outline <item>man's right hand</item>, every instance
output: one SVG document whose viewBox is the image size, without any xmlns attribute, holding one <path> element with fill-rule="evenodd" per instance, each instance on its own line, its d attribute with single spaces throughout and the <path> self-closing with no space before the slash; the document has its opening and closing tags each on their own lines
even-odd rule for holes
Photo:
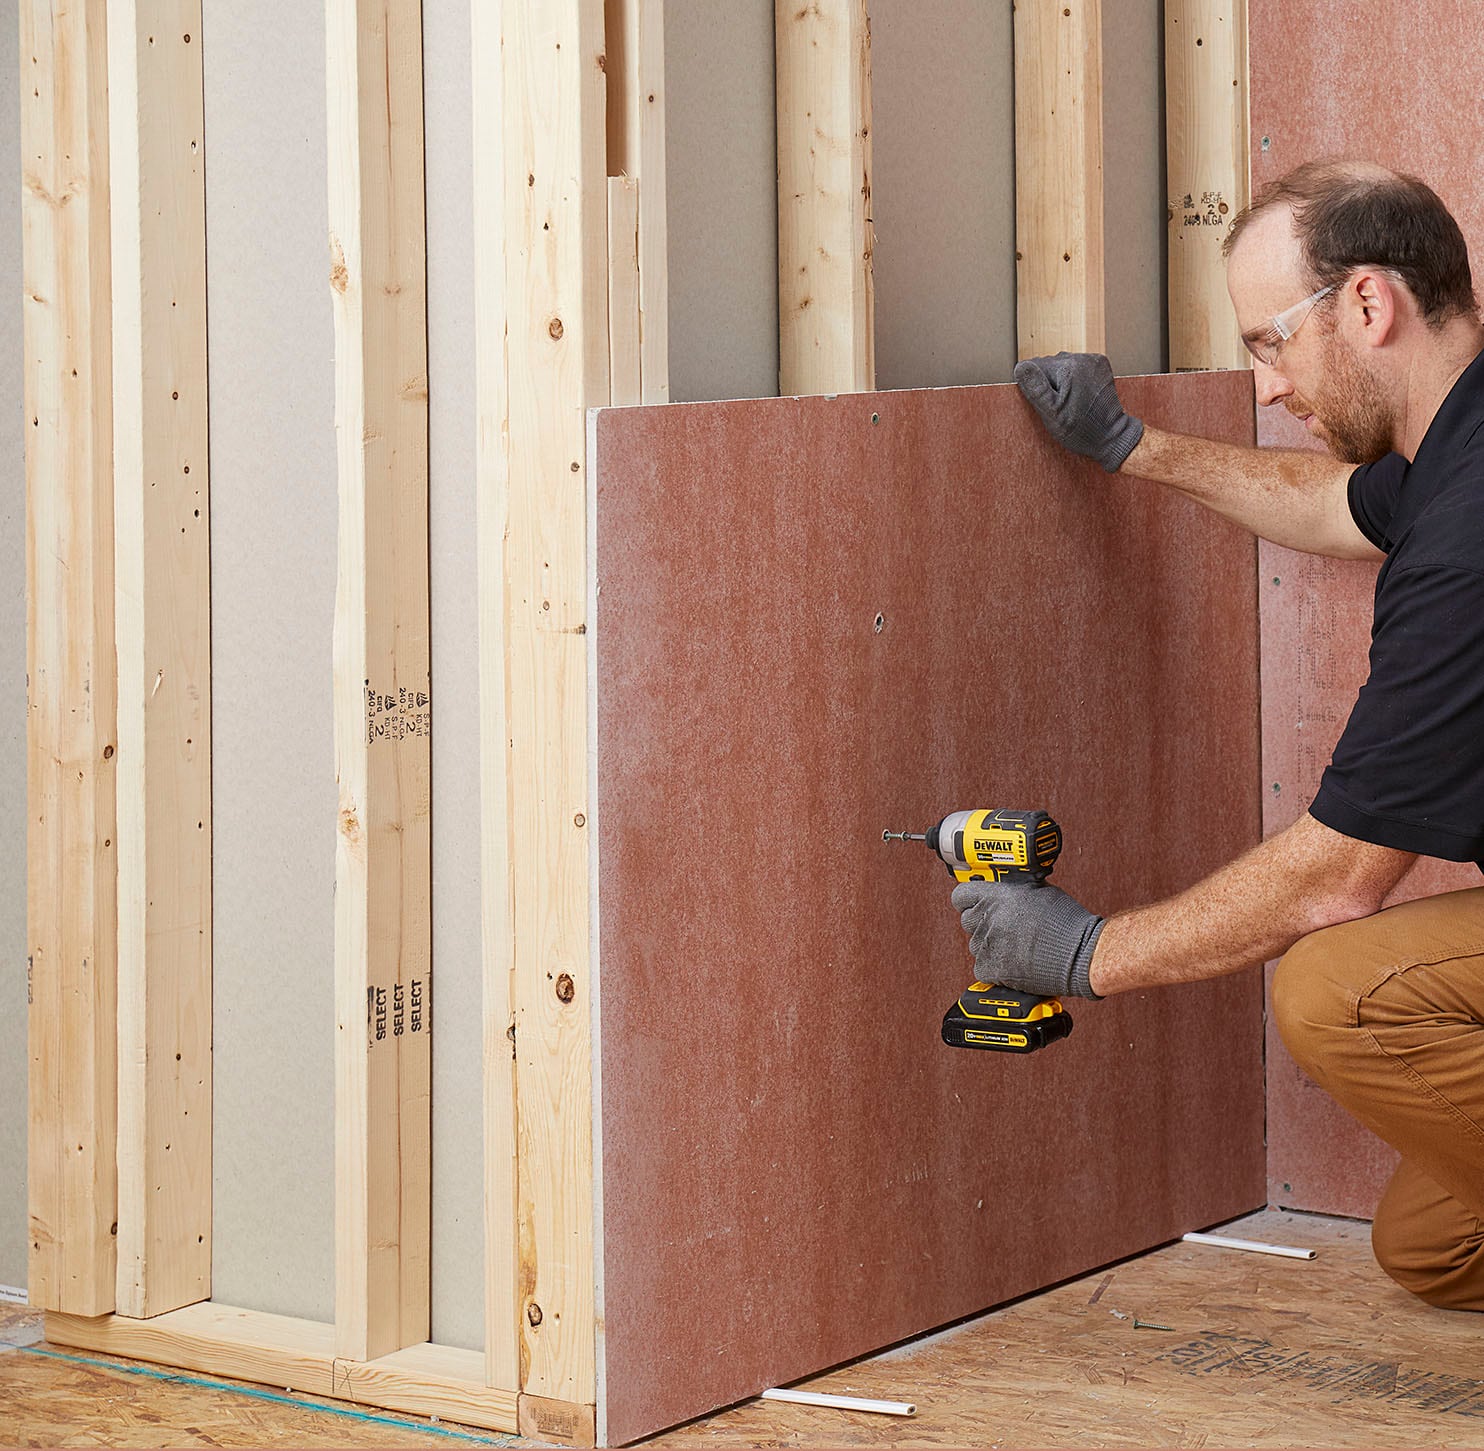
<svg viewBox="0 0 1484 1451">
<path fill-rule="evenodd" d="M 1036 357 L 1019 362 L 1013 376 L 1023 395 L 1035 407 L 1052 437 L 1065 448 L 1098 461 L 1107 472 L 1117 472 L 1139 442 L 1144 428 L 1142 421 L 1127 414 L 1119 401 L 1109 360 L 1101 354 L 1060 352 L 1052 356 Z"/>
</svg>

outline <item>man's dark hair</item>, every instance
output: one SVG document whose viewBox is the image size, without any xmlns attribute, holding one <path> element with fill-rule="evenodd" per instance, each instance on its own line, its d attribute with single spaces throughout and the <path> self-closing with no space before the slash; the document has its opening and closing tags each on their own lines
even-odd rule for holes
<svg viewBox="0 0 1484 1451">
<path fill-rule="evenodd" d="M 1242 233 L 1255 218 L 1277 207 L 1288 207 L 1315 289 L 1340 283 L 1354 268 L 1369 266 L 1389 271 L 1409 289 L 1428 325 L 1437 327 L 1453 317 L 1477 315 L 1466 242 L 1456 221 L 1436 193 L 1421 180 L 1367 163 L 1324 159 L 1302 165 L 1268 185 L 1235 218 L 1223 243 L 1223 256 L 1228 257 Z"/>
</svg>

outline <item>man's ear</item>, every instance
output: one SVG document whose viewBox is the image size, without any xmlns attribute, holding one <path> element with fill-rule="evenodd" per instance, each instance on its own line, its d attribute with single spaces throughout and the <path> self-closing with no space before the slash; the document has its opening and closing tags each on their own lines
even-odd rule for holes
<svg viewBox="0 0 1484 1451">
<path fill-rule="evenodd" d="M 1400 302 L 1396 282 L 1382 271 L 1364 271 L 1354 274 L 1346 287 L 1347 300 L 1352 303 L 1352 318 L 1358 322 L 1358 341 L 1366 346 L 1379 347 L 1389 341 L 1397 324 Z"/>
</svg>

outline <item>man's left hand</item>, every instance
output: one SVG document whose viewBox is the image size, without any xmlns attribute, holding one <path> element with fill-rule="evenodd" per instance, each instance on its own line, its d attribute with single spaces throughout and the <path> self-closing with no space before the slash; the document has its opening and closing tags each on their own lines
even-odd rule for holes
<svg viewBox="0 0 1484 1451">
<path fill-rule="evenodd" d="M 983 882 L 960 883 L 952 893 L 953 906 L 959 911 L 973 952 L 978 979 L 1049 998 L 1071 996 L 1099 998 L 1090 986 L 1089 969 L 1103 921 L 1054 885 L 1020 886 Z"/>
</svg>

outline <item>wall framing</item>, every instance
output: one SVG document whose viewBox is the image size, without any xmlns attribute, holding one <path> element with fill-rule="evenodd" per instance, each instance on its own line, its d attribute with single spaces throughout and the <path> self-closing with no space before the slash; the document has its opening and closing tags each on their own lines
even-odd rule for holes
<svg viewBox="0 0 1484 1451">
<path fill-rule="evenodd" d="M 431 1177 L 431 814 L 426 293 L 420 0 L 329 0 L 328 8 L 330 287 L 334 296 L 340 519 L 335 634 L 335 734 L 339 808 L 336 860 L 336 1351 L 341 1358 L 366 1361 L 427 1340 L 429 1330 Z"/>
<path fill-rule="evenodd" d="M 1169 368 L 1173 372 L 1221 368 L 1244 368 L 1250 365 L 1227 297 L 1221 243 L 1230 220 L 1247 204 L 1250 195 L 1246 0 L 1165 0 L 1165 47 L 1169 278 Z"/>
<path fill-rule="evenodd" d="M 586 409 L 608 400 L 606 102 L 602 65 L 604 16 L 601 0 L 547 0 L 506 6 L 503 41 L 504 187 L 508 520 L 503 559 L 481 558 L 481 571 L 502 569 L 505 586 L 509 810 L 516 1074 L 521 1390 L 542 1400 L 592 1408 L 596 1401 L 593 1264 L 591 1045 L 588 909 L 585 490 Z"/>
<path fill-rule="evenodd" d="M 137 0 L 115 7 L 114 117 L 109 117 L 102 0 L 74 9 L 22 0 L 29 54 L 56 85 L 26 96 L 28 479 L 32 495 L 32 1137 L 33 1293 L 55 1341 L 553 1439 L 592 1443 L 602 1419 L 595 1143 L 589 678 L 588 409 L 667 399 L 663 6 L 656 0 L 514 0 L 472 7 L 480 617 L 486 1333 L 483 1353 L 428 1344 L 428 1035 L 412 1028 L 416 983 L 429 983 L 427 433 L 420 0 L 326 0 L 341 521 L 337 610 L 337 1306 L 333 1327 L 210 1301 L 210 1141 L 163 1136 L 176 1104 L 210 1107 L 210 1017 L 157 992 L 164 963 L 150 922 L 115 905 L 114 776 L 133 793 L 122 817 L 124 891 L 161 903 L 150 872 L 171 883 L 175 946 L 196 931 L 191 982 L 209 981 L 210 903 L 209 796 L 163 832 L 157 800 L 209 775 L 209 659 L 196 653 L 198 719 L 185 763 L 149 755 L 154 595 L 184 507 L 189 544 L 207 537 L 204 364 L 192 360 L 205 313 L 156 327 L 147 298 L 188 284 L 204 308 L 200 151 L 172 149 L 200 134 L 199 42 L 141 49 Z M 870 53 L 866 0 L 779 8 L 780 328 L 786 392 L 839 392 L 873 387 Z M 1024 175 L 1068 179 L 1063 215 L 1030 214 L 1020 230 L 1027 256 L 1065 247 L 1064 216 L 1078 229 L 1074 330 L 1054 340 L 1038 321 L 1034 350 L 1101 343 L 1100 196 L 1094 67 L 1079 73 L 1084 129 L 1066 138 L 1041 119 L 1016 128 Z M 178 1203 L 207 1211 L 198 1239 L 182 1217 L 157 1234 L 143 1209 L 150 1154 L 169 1142 Z M 1068 32 L 1026 33 L 1021 58 L 1033 69 L 1039 44 L 1096 54 L 1098 0 L 1074 0 Z M 181 1018 L 206 1027 L 188 1047 L 197 1080 L 172 1075 Z M 170 584 L 207 609 L 206 571 L 172 565 Z M 91 693 L 87 719 L 63 719 L 51 683 Z M 142 480 L 190 460 L 167 503 L 148 499 Z M 180 376 L 170 428 L 149 412 L 154 384 Z M 171 0 L 175 29 L 199 40 L 200 0 Z M 132 1096 L 113 1102 L 119 1043 L 137 1072 Z M 89 508 L 53 510 L 60 477 L 71 479 Z M 176 218 L 171 238 L 150 240 L 150 207 Z M 64 615 L 85 659 L 45 630 Z M 170 60 L 169 82 L 145 86 L 142 67 Z M 56 743 L 78 787 L 45 764 Z M 51 917 L 64 868 L 70 915 Z M 121 706 L 113 698 L 116 599 Z M 130 999 L 115 1015 L 113 963 Z M 142 90 L 170 98 L 158 113 L 140 105 Z M 1071 294 L 1045 285 L 1047 316 Z M 399 988 L 409 1032 L 393 1034 Z M 63 176 L 57 152 L 88 164 Z M 84 1154 L 62 1155 L 76 1127 Z M 180 1265 L 178 1284 L 148 1268 Z M 140 81 L 120 85 L 130 55 Z M 375 1035 L 384 996 L 388 1039 Z"/>
<path fill-rule="evenodd" d="M 1102 140 L 1102 0 L 1030 0 L 1015 7 L 1017 326 L 1021 358 L 1066 351 L 1103 351 L 1106 346 L 1103 246 L 1104 216 Z"/>
<path fill-rule="evenodd" d="M 118 1309 L 141 1319 L 209 1298 L 211 1270 L 211 696 L 209 511 L 207 417 L 204 131 L 200 0 L 145 7 L 125 0 L 108 6 L 113 269 L 115 592 L 118 677 Z"/>
<path fill-rule="evenodd" d="M 643 190 L 643 201 L 636 195 L 632 200 L 637 210 L 640 369 L 640 396 L 633 402 L 658 403 L 669 402 L 669 337 L 664 58 L 665 37 L 664 0 L 605 0 L 604 78 L 606 83 L 607 169 L 610 177 L 623 178 Z"/>
<path fill-rule="evenodd" d="M 791 0 L 779 0 L 775 8 L 778 160 L 780 392 L 785 395 L 869 391 L 875 382 L 871 196 L 870 28 L 866 0 L 827 0 L 801 7 Z"/>
<path fill-rule="evenodd" d="M 472 98 L 475 352 L 476 382 L 476 484 L 479 614 L 482 976 L 483 982 L 482 1062 L 484 1147 L 485 1385 L 517 1388 L 520 1384 L 517 1318 L 520 1312 L 518 1243 L 510 1231 L 517 1213 L 515 1010 L 513 963 L 508 947 L 513 912 L 507 764 L 508 751 L 505 581 L 501 553 L 509 519 L 509 480 L 505 449 L 506 387 L 503 122 L 500 15 L 495 7 L 471 6 L 471 58 L 474 76 L 494 78 L 494 84 L 474 85 Z"/>
<path fill-rule="evenodd" d="M 95 1318 L 50 1314 L 46 1317 L 46 1338 L 55 1343 L 253 1381 L 370 1406 L 454 1420 L 510 1433 L 518 1427 L 517 1395 L 483 1386 L 480 1353 L 432 1345 L 414 1346 L 365 1362 L 335 1354 L 335 1327 L 315 1322 L 234 1309 L 205 1302 L 145 1320 L 119 1316 Z"/>
<path fill-rule="evenodd" d="M 92 1316 L 111 1312 L 115 1303 L 117 1188 L 116 1006 L 117 908 L 111 310 L 106 11 L 101 0 L 59 10 L 45 0 L 26 0 L 20 5 L 27 524 L 27 931 L 29 1095 L 28 1276 L 32 1304 Z"/>
</svg>

